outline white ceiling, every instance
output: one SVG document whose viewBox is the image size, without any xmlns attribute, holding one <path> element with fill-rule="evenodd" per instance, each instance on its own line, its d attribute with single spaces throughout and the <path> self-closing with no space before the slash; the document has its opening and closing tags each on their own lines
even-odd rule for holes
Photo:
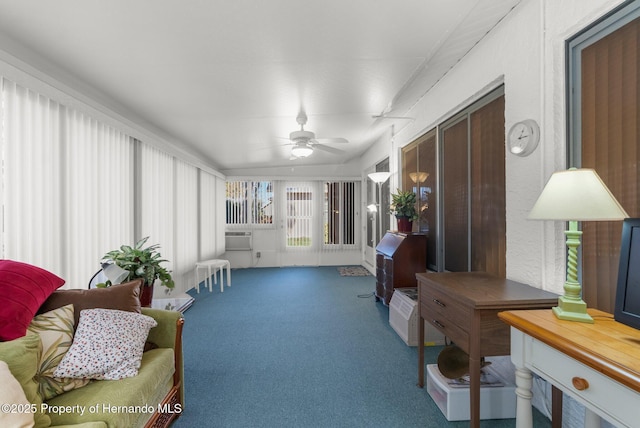
<svg viewBox="0 0 640 428">
<path fill-rule="evenodd" d="M 46 64 L 54 77 L 93 87 L 112 103 L 150 123 L 188 146 L 202 161 L 222 171 L 267 166 L 340 164 L 362 154 L 385 128 L 396 122 L 400 127 L 406 120 L 374 119 L 373 115 L 410 116 L 413 104 L 521 0 L 108 0 L 0 0 L 0 47 L 35 66 Z M 344 137 L 350 143 L 330 145 L 346 151 L 342 156 L 316 150 L 308 159 L 289 160 L 290 146 L 283 146 L 290 132 L 298 129 L 296 117 L 302 107 L 308 116 L 307 130 L 315 131 L 317 138 Z"/>
</svg>

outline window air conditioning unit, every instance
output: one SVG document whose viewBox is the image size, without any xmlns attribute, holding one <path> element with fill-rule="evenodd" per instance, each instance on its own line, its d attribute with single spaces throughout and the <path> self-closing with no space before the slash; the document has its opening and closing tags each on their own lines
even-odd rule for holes
<svg viewBox="0 0 640 428">
<path fill-rule="evenodd" d="M 246 231 L 231 231 L 229 232 L 225 232 L 225 251 L 252 251 L 252 232 Z"/>
</svg>

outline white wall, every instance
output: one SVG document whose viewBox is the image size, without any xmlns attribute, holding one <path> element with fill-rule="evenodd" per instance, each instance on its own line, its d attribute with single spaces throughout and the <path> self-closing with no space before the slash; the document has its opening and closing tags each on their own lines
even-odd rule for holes
<svg viewBox="0 0 640 428">
<path fill-rule="evenodd" d="M 565 277 L 565 250 L 563 224 L 526 220 L 528 213 L 552 172 L 566 167 L 565 151 L 566 113 L 565 90 L 565 40 L 621 3 L 623 1 L 597 0 L 524 0 L 435 85 L 410 111 L 401 113 L 417 119 L 397 132 L 387 148 L 392 170 L 391 188 L 397 187 L 400 149 L 444 120 L 501 84 L 505 86 L 505 133 L 515 122 L 525 119 L 534 119 L 540 124 L 541 138 L 539 146 L 530 156 L 522 158 L 506 152 L 507 270 L 508 278 L 560 293 Z M 363 158 L 369 160 L 379 157 L 380 147 L 375 146 Z M 363 162 L 363 170 L 367 168 L 367 162 Z"/>
</svg>

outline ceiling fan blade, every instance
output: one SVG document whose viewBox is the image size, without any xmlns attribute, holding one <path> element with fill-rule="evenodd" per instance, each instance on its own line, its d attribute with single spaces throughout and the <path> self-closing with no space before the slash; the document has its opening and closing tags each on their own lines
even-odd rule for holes
<svg viewBox="0 0 640 428">
<path fill-rule="evenodd" d="M 332 143 L 337 143 L 341 144 L 350 142 L 347 139 L 343 138 L 317 138 L 312 141 L 315 141 L 327 144 L 327 143 L 331 144 Z"/>
<path fill-rule="evenodd" d="M 343 154 L 346 153 L 342 150 L 323 145 L 324 144 L 322 144 L 317 143 L 313 145 L 314 150 L 315 148 L 334 154 Z"/>
</svg>

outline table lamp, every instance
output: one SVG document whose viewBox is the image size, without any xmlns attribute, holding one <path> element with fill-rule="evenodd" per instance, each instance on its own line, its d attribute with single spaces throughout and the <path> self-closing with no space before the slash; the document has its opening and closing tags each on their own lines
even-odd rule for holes
<svg viewBox="0 0 640 428">
<path fill-rule="evenodd" d="M 593 319 L 586 313 L 586 304 L 581 297 L 581 286 L 578 280 L 577 271 L 577 250 L 580 245 L 580 238 L 583 232 L 578 230 L 577 221 L 601 221 L 624 220 L 628 215 L 593 169 L 579 169 L 573 168 L 554 173 L 545 186 L 529 215 L 528 219 L 569 221 L 569 229 L 565 232 L 568 251 L 566 280 L 564 284 L 564 295 L 558 298 L 558 306 L 552 309 L 558 319 L 593 323 Z"/>
<path fill-rule="evenodd" d="M 92 277 L 89 282 L 88 288 L 95 288 L 99 284 L 106 284 L 108 280 L 112 286 L 113 285 L 120 284 L 128 278 L 130 272 L 120 267 L 113 262 L 111 261 L 101 263 L 101 269 L 96 272 Z"/>
</svg>

